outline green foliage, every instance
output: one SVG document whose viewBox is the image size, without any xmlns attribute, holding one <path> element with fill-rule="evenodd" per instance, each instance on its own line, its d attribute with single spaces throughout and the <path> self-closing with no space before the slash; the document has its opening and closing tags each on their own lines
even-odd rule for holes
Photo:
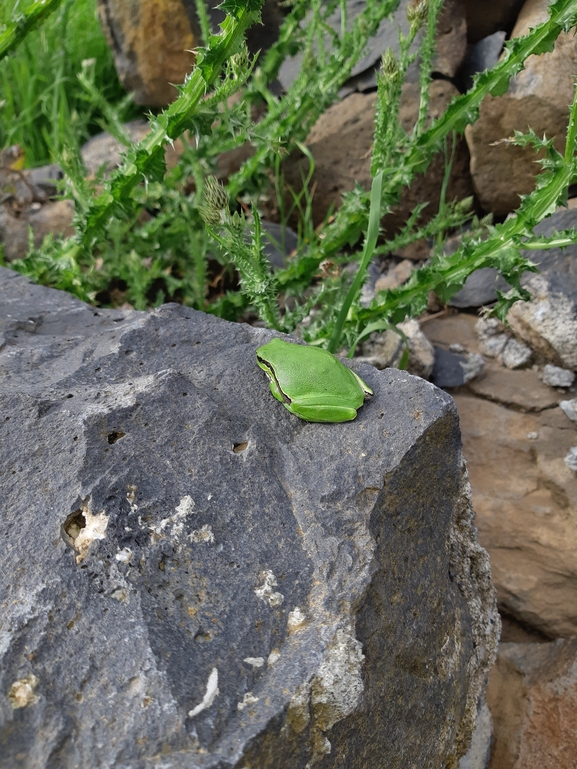
<svg viewBox="0 0 577 769">
<path fill-rule="evenodd" d="M 469 201 L 449 201 L 446 194 L 456 135 L 476 119 L 483 98 L 506 92 L 510 78 L 520 71 L 527 56 L 550 50 L 560 32 L 577 24 L 577 0 L 554 0 L 549 19 L 522 38 L 508 41 L 503 58 L 493 69 L 477 76 L 469 92 L 456 98 L 436 121 L 428 123 L 427 113 L 436 23 L 442 0 L 423 0 L 412 8 L 408 35 L 400 37 L 398 53 L 386 52 L 379 77 L 370 191 L 358 187 L 343 196 L 342 206 L 315 230 L 311 221 L 311 182 L 315 161 L 303 144 L 314 122 L 337 98 L 338 90 L 364 52 L 367 40 L 400 0 L 369 0 L 353 24 L 343 16 L 340 31 L 334 32 L 327 24 L 328 17 L 345 3 L 294 0 L 275 44 L 259 61 L 250 57 L 243 42 L 246 29 L 259 20 L 261 0 L 225 0 L 221 7 L 227 13 L 219 34 L 210 33 L 204 4 L 197 10 L 206 41 L 197 53 L 196 66 L 179 90 L 179 97 L 169 108 L 150 119 L 151 131 L 141 143 L 128 146 L 121 166 L 97 186 L 84 178 L 78 155 L 79 139 L 68 136 L 53 144 L 68 176 L 66 192 L 76 202 L 75 238 L 48 241 L 11 266 L 45 284 L 65 289 L 86 300 L 102 304 L 129 304 L 142 310 L 171 299 L 233 320 L 246 312 L 255 313 L 270 327 L 299 334 L 306 340 L 334 351 L 346 346 L 351 356 L 360 340 L 424 312 L 430 291 L 447 302 L 476 268 L 497 267 L 512 288 L 496 302 L 495 313 L 503 319 L 513 301 L 526 296 L 520 284 L 521 273 L 534 268 L 522 252 L 577 243 L 577 232 L 567 231 L 545 238 L 533 235 L 533 227 L 564 201 L 567 188 L 577 175 L 575 156 L 577 130 L 576 101 L 572 108 L 564 156 L 556 151 L 550 139 L 537 137 L 531 130 L 509 140 L 541 152 L 543 169 L 534 192 L 523 200 L 514 218 L 497 225 L 473 219 Z M 416 174 L 424 172 L 437 152 L 445 152 L 446 170 L 438 212 L 425 224 L 420 224 L 421 203 L 394 237 L 383 241 L 378 225 Z M 435 239 L 434 256 L 401 287 L 378 294 L 367 307 L 360 304 L 361 291 L 370 261 L 375 255 L 391 253 L 422 238 Z M 273 269 L 266 257 L 259 208 L 275 187 L 283 215 L 299 213 L 300 246 L 282 269 Z M 127 106 L 120 98 L 112 103 L 93 65 L 77 63 L 75 83 L 112 132 L 126 142 L 122 125 Z M 401 91 L 407 70 L 418 58 L 420 69 L 420 108 L 412 134 L 403 132 L 399 118 Z M 292 203 L 285 211 L 281 159 L 298 147 L 310 161 L 302 192 L 292 191 Z M 301 51 L 306 65 L 286 94 L 276 95 L 269 87 L 285 57 Z M 218 164 L 223 154 L 248 142 L 253 154 L 223 184 Z M 445 236 L 470 220 L 473 225 L 454 254 L 443 255 Z M 179 137 L 186 145 L 178 166 L 167 172 L 164 149 Z"/>
<path fill-rule="evenodd" d="M 92 135 L 109 127 L 108 117 L 103 112 L 103 105 L 117 104 L 115 111 L 121 123 L 143 113 L 129 102 L 116 74 L 112 58 L 96 16 L 96 0 L 65 0 L 27 3 L 23 0 L 1 0 L 0 5 L 0 29 L 5 28 L 0 40 L 12 30 L 9 53 L 0 62 L 0 148 L 17 143 L 24 149 L 27 166 L 34 166 L 52 162 L 69 144 L 80 146 Z M 98 90 L 104 100 L 97 104 L 78 77 L 82 73 Z M 39 13 L 43 20 L 40 27 L 29 24 L 30 15 Z"/>
<path fill-rule="evenodd" d="M 2 30 L 0 30 L 0 60 L 19 45 L 33 28 L 37 26 L 54 11 L 55 11 L 63 0 L 37 0 L 24 11 L 5 23 Z"/>
</svg>

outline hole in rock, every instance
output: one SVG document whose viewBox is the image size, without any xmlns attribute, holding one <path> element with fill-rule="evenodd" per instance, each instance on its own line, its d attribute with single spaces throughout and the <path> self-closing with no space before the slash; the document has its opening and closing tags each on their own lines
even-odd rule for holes
<svg viewBox="0 0 577 769">
<path fill-rule="evenodd" d="M 119 439 L 125 436 L 125 433 L 121 431 L 114 431 L 110 433 L 109 433 L 107 437 L 107 439 L 108 443 L 112 445 L 112 444 L 116 443 Z"/>
<path fill-rule="evenodd" d="M 69 515 L 64 522 L 63 528 L 67 536 L 74 542 L 77 538 L 81 530 L 86 527 L 86 519 L 82 510 L 77 510 Z"/>
<path fill-rule="evenodd" d="M 238 454 L 246 450 L 248 446 L 248 441 L 244 441 L 242 442 L 233 444 L 233 452 Z"/>
</svg>

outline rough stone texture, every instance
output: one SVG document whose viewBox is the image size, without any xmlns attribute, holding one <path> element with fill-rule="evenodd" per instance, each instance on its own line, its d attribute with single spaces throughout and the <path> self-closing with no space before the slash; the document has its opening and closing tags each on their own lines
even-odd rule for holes
<svg viewBox="0 0 577 769">
<path fill-rule="evenodd" d="M 523 0 L 484 0 L 480 2 L 476 0 L 464 0 L 469 41 L 474 43 L 499 30 L 511 31 L 520 10 L 523 4 Z"/>
<path fill-rule="evenodd" d="M 317 425 L 299 421 L 274 400 L 254 360 L 255 348 L 272 337 L 270 332 L 225 322 L 173 304 L 146 313 L 95 310 L 62 293 L 31 285 L 23 276 L 1 269 L 2 297 L 2 466 L 7 474 L 2 518 L 0 697 L 0 765 L 3 769 L 166 768 L 253 767 L 343 769 L 359 767 L 453 767 L 467 750 L 487 665 L 491 663 L 498 624 L 486 553 L 476 543 L 453 401 L 433 386 L 404 372 L 357 367 L 376 393 L 351 424 Z"/>
<path fill-rule="evenodd" d="M 487 696 L 494 720 L 495 740 L 489 769 L 575 769 L 577 752 L 577 731 L 575 727 L 575 715 L 577 711 L 577 638 L 544 644 L 512 643 L 501 644 L 496 665 L 491 673 Z"/>
<path fill-rule="evenodd" d="M 375 93 L 367 94 L 353 93 L 341 102 L 336 103 L 321 116 L 311 131 L 306 143 L 315 160 L 315 171 L 311 184 L 315 185 L 315 193 L 312 202 L 312 211 L 315 224 L 321 224 L 331 206 L 339 207 L 344 192 L 352 190 L 357 182 L 369 190 L 371 184 L 370 159 L 374 130 Z M 424 222 L 438 210 L 440 192 L 444 171 L 444 158 L 439 155 L 434 158 L 426 173 L 416 177 L 410 187 L 403 192 L 399 206 L 382 221 L 387 233 L 393 233 L 404 221 L 418 203 L 426 200 L 430 202 L 419 221 Z M 447 197 L 462 199 L 472 194 L 468 154 L 465 142 L 458 140 Z M 401 124 L 406 131 L 410 131 L 418 115 L 419 84 L 408 82 L 404 84 L 400 115 Z M 431 85 L 431 98 L 429 114 L 432 118 L 439 116 L 458 92 L 452 84 L 443 80 L 434 80 Z M 299 153 L 294 153 L 284 166 L 285 181 L 293 188 L 300 189 L 302 185 L 302 172 L 308 172 L 308 161 Z"/>
<path fill-rule="evenodd" d="M 573 396 L 543 384 L 538 370 L 508 370 L 497 359 L 488 360 L 484 373 L 454 395 L 459 413 L 465 454 L 468 463 L 481 543 L 489 550 L 501 610 L 533 630 L 538 629 L 544 638 L 577 634 L 577 476 L 566 465 L 564 460 L 572 446 L 577 444 L 577 427 L 557 405 Z M 460 313 L 434 319 L 422 325 L 431 342 L 445 348 L 458 345 L 462 352 L 477 353 L 481 347 L 476 329 L 490 324 L 498 334 L 501 325 L 493 320 L 477 320 L 476 315 Z M 508 640 L 518 640 L 504 626 Z"/>
<path fill-rule="evenodd" d="M 513 136 L 515 130 L 526 131 L 529 126 L 540 136 L 555 137 L 555 146 L 562 151 L 569 113 L 574 93 L 574 76 L 577 69 L 577 38 L 572 34 L 561 33 L 552 52 L 530 57 L 526 60 L 524 70 L 511 80 L 508 93 L 501 97 L 488 96 L 481 105 L 479 118 L 474 125 L 467 127 L 466 136 L 471 156 L 471 171 L 476 192 L 484 209 L 501 217 L 518 208 L 520 195 L 530 193 L 534 187 L 534 177 L 542 169 L 535 161 L 537 156 L 532 148 L 520 148 L 500 141 Z M 525 35 L 529 30 L 547 18 L 548 0 L 527 0 L 512 33 L 513 37 Z"/>
<path fill-rule="evenodd" d="M 508 371 L 496 363 L 485 369 L 483 376 L 469 383 L 469 387 L 472 392 L 481 397 L 489 399 L 515 409 L 526 412 L 537 412 L 554 407 L 563 399 L 564 395 L 549 387 L 543 383 L 537 371 L 531 369 Z"/>
<path fill-rule="evenodd" d="M 555 291 L 547 279 L 541 275 L 533 275 L 525 284 L 531 295 L 531 302 L 516 302 L 508 313 L 507 319 L 515 333 L 531 347 L 545 358 L 560 367 L 577 370 L 577 303 L 566 295 L 563 291 Z"/>
<path fill-rule="evenodd" d="M 557 387 L 566 388 L 571 387 L 575 379 L 575 375 L 573 371 L 548 364 L 544 366 L 542 377 L 544 383 L 552 387 Z"/>
<path fill-rule="evenodd" d="M 180 0 L 98 0 L 99 16 L 110 47 L 113 53 L 119 78 L 126 89 L 132 92 L 135 103 L 153 106 L 166 106 L 177 97 L 177 91 L 173 84 L 182 83 L 194 64 L 194 56 L 191 52 L 199 42 L 199 34 L 191 25 L 189 18 Z"/>
<path fill-rule="evenodd" d="M 564 457 L 576 440 L 576 428 L 558 408 L 548 408 L 536 413 L 520 413 L 501 404 L 459 393 L 455 398 L 460 417 L 465 456 L 468 461 L 480 539 L 489 552 L 500 605 L 508 613 L 551 637 L 568 636 L 577 632 L 577 477 L 564 463 Z M 505 379 L 531 372 L 504 371 Z M 495 397 L 499 391 L 494 384 L 488 391 Z M 469 388 L 478 391 L 477 385 L 472 383 Z"/>
</svg>

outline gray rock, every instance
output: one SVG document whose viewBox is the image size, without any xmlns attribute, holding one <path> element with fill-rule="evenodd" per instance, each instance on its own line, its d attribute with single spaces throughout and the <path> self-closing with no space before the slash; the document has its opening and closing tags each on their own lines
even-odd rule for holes
<svg viewBox="0 0 577 769">
<path fill-rule="evenodd" d="M 510 339 L 509 335 L 505 334 L 499 334 L 497 335 L 487 336 L 480 339 L 479 348 L 484 355 L 494 358 L 502 355 Z"/>
<path fill-rule="evenodd" d="M 464 373 L 464 382 L 466 383 L 476 378 L 484 369 L 484 361 L 483 356 L 477 353 L 465 353 L 465 360 L 460 362 L 460 365 Z"/>
<path fill-rule="evenodd" d="M 573 446 L 570 450 L 566 456 L 565 455 L 564 461 L 567 467 L 571 470 L 577 472 L 577 446 Z"/>
<path fill-rule="evenodd" d="M 569 370 L 548 364 L 544 366 L 543 373 L 543 382 L 549 386 L 567 388 L 573 384 L 575 377 L 575 373 Z"/>
<path fill-rule="evenodd" d="M 484 696 L 479 706 L 476 725 L 472 740 L 471 746 L 468 752 L 459 762 L 459 769 L 486 769 L 489 765 L 493 736 L 493 720 L 490 711 Z"/>
<path fill-rule="evenodd" d="M 508 369 L 515 369 L 523 367 L 529 363 L 533 354 L 531 349 L 526 345 L 514 339 L 509 339 L 504 349 L 501 354 L 501 361 Z"/>
<path fill-rule="evenodd" d="M 464 88 L 467 90 L 473 85 L 473 76 L 478 73 L 486 71 L 496 64 L 502 51 L 506 35 L 506 31 L 500 30 L 485 37 L 472 46 L 463 64 L 460 74 Z"/>
<path fill-rule="evenodd" d="M 453 764 L 467 751 L 487 670 L 493 659 L 498 622 L 487 554 L 478 546 L 461 452 L 457 414 L 451 397 L 405 372 L 356 367 L 376 393 L 351 424 L 309 425 L 290 414 L 271 396 L 264 376 L 255 363 L 255 349 L 273 335 L 245 324 L 231 324 L 178 305 L 166 305 L 149 313 L 96 310 L 62 293 L 30 284 L 24 277 L 0 269 L 2 467 L 6 469 L 1 525 L 0 586 L 3 632 L 0 654 L 0 768 L 202 769 L 250 766 L 289 769 L 377 766 L 438 768 Z"/>
<path fill-rule="evenodd" d="M 570 420 L 577 423 L 577 399 L 573 399 L 571 400 L 564 400 L 559 403 L 560 407 Z"/>
<path fill-rule="evenodd" d="M 507 291 L 510 287 L 494 268 L 487 267 L 476 270 L 468 277 L 463 286 L 449 301 L 449 305 L 460 308 L 472 308 L 479 307 L 493 303 L 497 300 L 497 290 L 502 291 Z"/>
<path fill-rule="evenodd" d="M 433 369 L 431 376 L 431 382 L 441 388 L 452 388 L 462 386 L 465 382 L 465 373 L 462 364 L 466 362 L 465 354 L 456 354 L 438 346 L 434 346 L 435 358 Z"/>
</svg>

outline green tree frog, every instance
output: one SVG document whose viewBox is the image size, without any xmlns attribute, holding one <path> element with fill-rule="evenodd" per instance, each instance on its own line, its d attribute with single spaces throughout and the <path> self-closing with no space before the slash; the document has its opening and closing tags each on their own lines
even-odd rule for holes
<svg viewBox="0 0 577 769">
<path fill-rule="evenodd" d="M 363 404 L 365 397 L 374 393 L 359 376 L 340 362 L 334 355 L 320 348 L 290 343 L 274 337 L 270 342 L 258 348 L 256 354 L 258 366 L 265 371 L 270 380 L 270 389 L 274 397 L 278 400 L 292 413 L 309 422 L 343 422 L 355 419 L 358 410 Z"/>
</svg>

